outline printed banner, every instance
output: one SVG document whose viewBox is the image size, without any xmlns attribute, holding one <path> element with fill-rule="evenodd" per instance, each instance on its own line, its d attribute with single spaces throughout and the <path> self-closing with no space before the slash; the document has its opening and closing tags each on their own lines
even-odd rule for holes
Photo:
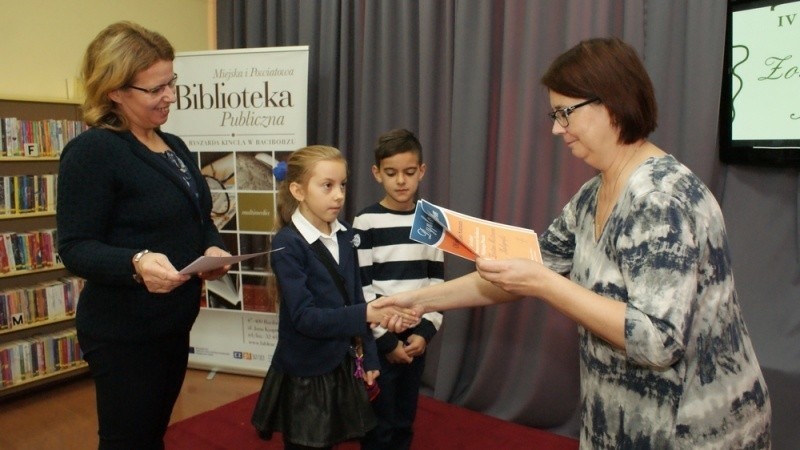
<svg viewBox="0 0 800 450">
<path fill-rule="evenodd" d="M 308 46 L 295 46 L 178 53 L 174 64 L 177 100 L 163 129 L 181 137 L 195 155 L 213 197 L 212 217 L 231 255 L 258 255 L 238 262 L 224 278 L 204 283 L 201 313 L 191 332 L 190 367 L 263 375 L 268 368 L 277 339 L 277 292 L 268 288 L 271 276 L 268 251 L 275 231 L 277 185 L 271 172 L 278 162 L 287 159 L 291 152 L 306 145 L 307 123 Z"/>
<path fill-rule="evenodd" d="M 308 62 L 308 47 L 278 47 L 207 52 L 189 52 L 179 54 L 175 62 L 175 70 L 178 75 L 177 100 L 168 123 L 170 128 L 178 128 L 187 144 L 193 151 L 216 151 L 227 148 L 243 151 L 279 151 L 298 148 L 305 145 L 306 138 Z"/>
</svg>

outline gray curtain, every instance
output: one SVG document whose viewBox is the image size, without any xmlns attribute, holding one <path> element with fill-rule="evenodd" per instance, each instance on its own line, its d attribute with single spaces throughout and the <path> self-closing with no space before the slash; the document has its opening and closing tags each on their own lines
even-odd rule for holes
<svg viewBox="0 0 800 450">
<path fill-rule="evenodd" d="M 651 140 L 694 170 L 714 190 L 725 209 L 741 300 L 763 367 L 780 369 L 780 380 L 767 380 L 771 390 L 796 391 L 800 362 L 798 298 L 797 172 L 756 171 L 720 166 L 717 156 L 717 128 L 725 23 L 726 0 L 693 1 L 629 0 L 446 0 L 428 1 L 390 0 L 217 0 L 218 44 L 220 49 L 294 45 L 310 45 L 310 62 L 308 143 L 331 144 L 345 152 L 351 171 L 346 218 L 383 196 L 370 174 L 374 141 L 381 132 L 400 126 L 416 131 L 423 145 L 428 171 L 420 192 L 425 199 L 465 213 L 543 231 L 581 184 L 594 174 L 585 164 L 573 158 L 560 140 L 551 136 L 547 94 L 538 81 L 553 58 L 582 39 L 599 36 L 620 36 L 638 49 L 652 77 L 659 105 L 659 126 Z M 425 378 L 425 392 L 439 399 L 520 423 L 577 437 L 578 367 L 576 326 L 538 301 L 530 299 L 510 305 L 446 312 L 444 327 L 431 344 Z M 793 245 L 784 256 L 785 271 L 768 271 L 770 254 L 758 259 L 747 258 L 760 225 L 747 226 L 754 205 L 741 205 L 742 198 L 758 202 L 767 197 L 783 209 L 780 229 L 770 233 L 776 254 L 790 232 Z M 799 436 L 790 426 L 779 429 L 777 416 L 798 408 L 773 395 L 776 423 L 774 448 L 783 448 L 779 436 Z M 470 263 L 447 257 L 447 277 L 454 277 L 474 269 Z M 778 305 L 794 311 L 779 330 L 774 329 L 775 314 L 764 305 Z M 761 191 L 761 181 L 779 179 L 784 190 Z M 772 340 L 782 343 L 781 354 L 771 350 Z M 764 284 L 774 287 L 765 298 Z"/>
</svg>

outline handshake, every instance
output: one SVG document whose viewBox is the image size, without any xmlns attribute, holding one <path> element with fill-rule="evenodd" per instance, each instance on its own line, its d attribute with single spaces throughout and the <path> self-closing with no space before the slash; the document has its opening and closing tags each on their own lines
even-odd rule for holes
<svg viewBox="0 0 800 450">
<path fill-rule="evenodd" d="M 372 301 L 367 304 L 367 320 L 373 328 L 380 326 L 397 333 L 404 331 L 419 324 L 424 311 L 422 306 L 418 305 L 414 306 L 410 305 L 410 302 L 406 302 L 396 296 L 390 297 L 382 297 Z"/>
</svg>

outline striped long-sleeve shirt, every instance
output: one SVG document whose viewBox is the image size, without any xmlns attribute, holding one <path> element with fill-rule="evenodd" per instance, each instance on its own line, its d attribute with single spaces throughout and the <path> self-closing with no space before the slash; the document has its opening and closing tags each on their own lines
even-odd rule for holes
<svg viewBox="0 0 800 450">
<path fill-rule="evenodd" d="M 409 240 L 410 229 L 413 221 L 414 211 L 393 211 L 375 203 L 359 212 L 353 222 L 353 227 L 361 238 L 358 247 L 358 254 L 365 300 L 368 302 L 380 297 L 411 290 L 442 282 L 444 274 L 444 256 L 441 250 Z M 443 315 L 438 312 L 431 312 L 424 315 L 420 324 L 404 334 L 416 334 L 423 337 L 429 342 L 441 325 Z M 384 353 L 392 351 L 403 336 L 398 336 L 381 327 L 377 327 L 373 330 L 377 343 L 379 352 Z"/>
</svg>

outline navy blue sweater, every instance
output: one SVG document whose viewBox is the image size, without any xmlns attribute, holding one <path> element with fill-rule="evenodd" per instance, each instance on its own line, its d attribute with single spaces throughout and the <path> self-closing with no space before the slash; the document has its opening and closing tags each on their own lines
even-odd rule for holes
<svg viewBox="0 0 800 450">
<path fill-rule="evenodd" d="M 316 376 L 331 372 L 347 357 L 352 337 L 361 336 L 364 346 L 364 370 L 380 370 L 374 338 L 366 319 L 366 309 L 355 251 L 351 242 L 354 235 L 352 229 L 338 232 L 339 262 L 337 269 L 342 277 L 349 297 L 347 305 L 323 262 L 305 239 L 291 227 L 287 226 L 278 231 L 272 242 L 272 249 L 282 249 L 271 254 L 271 266 L 277 278 L 280 294 L 279 336 L 272 362 L 275 369 L 294 376 Z"/>
<path fill-rule="evenodd" d="M 58 183 L 57 222 L 59 255 L 69 271 L 87 280 L 78 304 L 76 326 L 79 332 L 95 339 L 134 342 L 156 339 L 162 336 L 188 332 L 199 311 L 201 282 L 196 276 L 168 294 L 152 294 L 133 280 L 134 269 L 131 261 L 134 254 L 144 249 L 165 254 L 176 268 L 180 269 L 202 255 L 210 245 L 225 248 L 210 217 L 210 194 L 196 161 L 182 140 L 176 136 L 159 132 L 166 143 L 186 164 L 200 192 L 199 202 L 195 202 L 186 184 L 163 156 L 151 151 L 137 140 L 132 133 L 91 128 L 69 142 L 62 153 Z"/>
</svg>

